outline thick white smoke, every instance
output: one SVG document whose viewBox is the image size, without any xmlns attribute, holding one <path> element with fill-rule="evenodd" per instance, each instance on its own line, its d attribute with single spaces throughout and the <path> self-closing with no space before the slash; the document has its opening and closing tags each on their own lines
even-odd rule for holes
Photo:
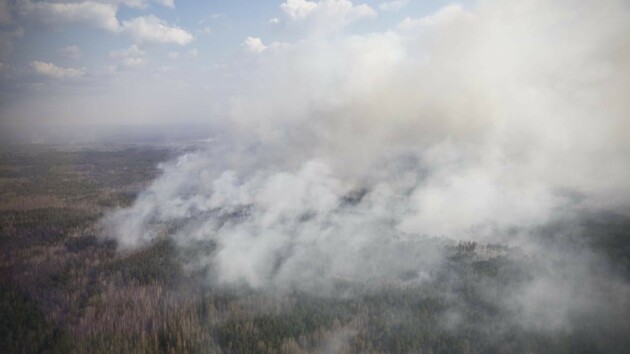
<svg viewBox="0 0 630 354">
<path fill-rule="evenodd" d="M 337 11 L 358 11 L 349 1 L 321 1 L 345 5 L 316 12 L 317 20 L 306 23 L 302 40 L 270 46 L 244 63 L 248 78 L 239 84 L 230 105 L 228 134 L 206 151 L 188 154 L 163 167 L 163 174 L 129 207 L 106 218 L 122 248 L 143 246 L 167 228 L 176 242 L 186 247 L 210 239 L 218 248 L 195 262 L 213 267 L 217 283 L 230 286 L 244 284 L 256 288 L 280 287 L 321 288 L 336 280 L 368 281 L 406 273 L 411 281 L 421 282 L 441 259 L 432 239 L 497 241 L 529 247 L 531 230 L 573 210 L 616 209 L 630 204 L 630 99 L 630 10 L 627 2 L 619 0 L 505 1 L 481 1 L 471 10 L 452 4 L 425 18 L 407 19 L 387 32 L 362 35 L 348 34 L 342 28 L 362 16 L 342 16 Z M 328 13 L 335 21 L 334 29 L 320 30 Z M 291 26 L 297 26 L 312 13 L 304 10 Z M 532 295 L 545 286 L 547 278 L 528 290 Z"/>
</svg>

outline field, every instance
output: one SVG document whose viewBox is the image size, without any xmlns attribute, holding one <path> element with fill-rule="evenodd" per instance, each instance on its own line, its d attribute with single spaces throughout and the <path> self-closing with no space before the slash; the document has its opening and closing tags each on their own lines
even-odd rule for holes
<svg viewBox="0 0 630 354">
<path fill-rule="evenodd" d="M 178 152 L 162 147 L 138 146 L 85 146 L 81 147 L 21 145 L 0 152 L 0 347 L 4 353 L 122 353 L 133 352 L 156 353 L 300 353 L 304 352 L 417 353 L 530 353 L 553 352 L 563 353 L 622 352 L 630 348 L 628 336 L 627 301 L 610 314 L 608 306 L 603 306 L 599 317 L 590 313 L 576 314 L 571 327 L 553 330 L 525 326 L 513 319 L 520 311 L 492 301 L 483 290 L 489 287 L 505 294 L 534 278 L 536 259 L 517 249 L 501 245 L 457 242 L 447 247 L 448 256 L 442 267 L 431 276 L 431 282 L 416 286 L 397 286 L 396 282 L 373 288 L 338 280 L 338 295 L 322 296 L 297 292 L 216 288 L 199 272 L 188 269 L 184 260 L 189 254 L 175 246 L 167 236 L 155 240 L 150 247 L 135 252 L 118 252 L 115 242 L 99 238 L 99 221 L 109 210 L 130 205 L 141 190 L 159 174 L 158 164 L 173 157 Z M 584 224 L 586 229 L 603 236 L 596 239 L 584 236 L 570 241 L 600 250 L 616 267 L 616 276 L 628 281 L 630 224 L 626 218 L 610 215 L 605 219 L 594 217 Z"/>
</svg>

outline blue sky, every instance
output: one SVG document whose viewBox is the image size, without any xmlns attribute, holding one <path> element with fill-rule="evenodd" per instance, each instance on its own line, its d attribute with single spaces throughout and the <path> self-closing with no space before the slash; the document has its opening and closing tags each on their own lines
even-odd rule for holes
<svg viewBox="0 0 630 354">
<path fill-rule="evenodd" d="M 80 1 L 51 0 L 0 0 L 0 122 L 7 125 L 136 123 L 206 121 L 225 115 L 225 104 L 242 87 L 235 78 L 241 78 L 252 69 L 252 55 L 278 44 L 289 45 L 326 29 L 324 36 L 368 35 L 393 30 L 406 18 L 416 19 L 431 15 L 452 2 L 439 0 L 357 1 L 339 0 L 307 1 L 303 0 L 273 1 L 96 0 Z M 315 12 L 312 8 L 325 5 L 330 9 L 310 25 L 304 25 Z M 472 6 L 470 2 L 458 2 L 465 7 Z"/>
</svg>

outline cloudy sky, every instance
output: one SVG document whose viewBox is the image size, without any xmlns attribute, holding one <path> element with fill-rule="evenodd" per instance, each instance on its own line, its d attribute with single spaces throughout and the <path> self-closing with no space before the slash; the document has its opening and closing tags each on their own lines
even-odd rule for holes
<svg viewBox="0 0 630 354">
<path fill-rule="evenodd" d="M 23 125 L 128 123 L 205 122 L 219 120 L 226 116 L 226 104 L 240 89 L 242 80 L 248 80 L 252 65 L 266 52 L 282 50 L 315 33 L 325 36 L 346 35 L 366 35 L 391 31 L 430 15 L 450 3 L 442 0 L 401 0 L 385 2 L 378 0 L 352 1 L 347 0 L 310 2 L 302 0 L 220 1 L 148 0 L 101 0 L 79 1 L 55 0 L 0 0 L 0 122 L 7 126 Z M 465 7 L 472 5 L 465 0 L 459 4 Z"/>
</svg>

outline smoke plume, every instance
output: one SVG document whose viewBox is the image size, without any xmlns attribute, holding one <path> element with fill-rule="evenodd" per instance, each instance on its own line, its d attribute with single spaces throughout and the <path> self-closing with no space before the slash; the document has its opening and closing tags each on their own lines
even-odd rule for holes
<svg viewBox="0 0 630 354">
<path fill-rule="evenodd" d="M 557 328 L 578 310 L 589 314 L 607 303 L 628 310 L 628 283 L 610 274 L 595 251 L 550 248 L 545 235 L 571 234 L 572 230 L 548 231 L 548 224 L 603 211 L 626 212 L 630 202 L 630 99 L 630 9 L 624 0 L 513 1 L 479 1 L 471 10 L 455 3 L 423 18 L 407 18 L 389 31 L 358 35 L 347 29 L 361 16 L 345 16 L 335 11 L 358 13 L 350 1 L 320 1 L 318 9 L 293 20 L 303 37 L 293 43 L 274 43 L 238 62 L 241 79 L 235 85 L 223 134 L 206 149 L 190 153 L 162 166 L 162 175 L 138 197 L 133 206 L 109 214 L 105 223 L 122 248 L 142 247 L 165 233 L 183 248 L 200 250 L 199 244 L 212 244 L 207 252 L 199 251 L 190 260 L 190 268 L 209 268 L 213 285 L 231 287 L 244 285 L 256 289 L 296 289 L 321 292 L 333 291 L 338 283 L 382 284 L 396 281 L 418 285 L 430 280 L 445 261 L 445 247 L 461 240 L 504 244 L 522 249 L 536 275 L 507 297 L 487 293 L 525 310 L 524 321 Z M 336 24 L 324 31 L 326 15 Z"/>
</svg>

